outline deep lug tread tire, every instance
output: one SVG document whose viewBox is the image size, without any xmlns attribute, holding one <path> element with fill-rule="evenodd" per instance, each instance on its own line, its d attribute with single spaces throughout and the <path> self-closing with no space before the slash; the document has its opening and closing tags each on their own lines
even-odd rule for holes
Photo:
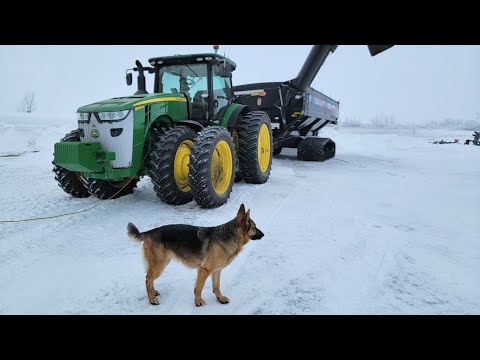
<svg viewBox="0 0 480 360">
<path fill-rule="evenodd" d="M 111 182 L 106 180 L 89 178 L 83 178 L 83 182 L 85 186 L 88 190 L 90 194 L 98 198 L 103 200 L 112 199 L 116 199 L 129 194 L 133 193 L 139 179 L 133 178 L 117 195 L 117 193 L 123 186 L 123 181 L 127 181 L 128 178 L 122 181 L 115 182 Z"/>
<path fill-rule="evenodd" d="M 244 115 L 242 120 L 237 129 L 239 136 L 239 163 L 240 172 L 246 183 L 261 184 L 267 182 L 270 174 L 272 163 L 272 159 L 273 139 L 269 116 L 267 113 L 260 111 L 252 111 Z M 258 145 L 260 129 L 263 124 L 267 125 L 270 141 L 270 157 L 268 166 L 265 172 L 261 170 L 258 158 Z"/>
<path fill-rule="evenodd" d="M 149 168 L 149 175 L 154 186 L 154 190 L 159 198 L 164 202 L 171 205 L 181 205 L 192 201 L 193 197 L 190 191 L 186 192 L 181 190 L 177 184 L 175 179 L 174 168 L 174 162 L 176 153 L 181 143 L 187 140 L 194 142 L 197 135 L 194 130 L 187 126 L 177 126 L 160 135 L 152 145 L 152 149 L 150 153 Z"/>
<path fill-rule="evenodd" d="M 218 207 L 226 203 L 232 190 L 235 176 L 236 162 L 234 146 L 233 140 L 229 132 L 224 128 L 217 126 L 211 126 L 202 131 L 193 144 L 190 157 L 189 170 L 189 184 L 191 188 L 191 192 L 194 199 L 201 208 L 213 208 Z M 213 153 L 217 144 L 224 140 L 228 145 L 231 152 L 232 160 L 232 166 L 230 180 L 226 191 L 222 194 L 218 194 L 215 190 L 213 186 L 211 169 Z"/>
</svg>

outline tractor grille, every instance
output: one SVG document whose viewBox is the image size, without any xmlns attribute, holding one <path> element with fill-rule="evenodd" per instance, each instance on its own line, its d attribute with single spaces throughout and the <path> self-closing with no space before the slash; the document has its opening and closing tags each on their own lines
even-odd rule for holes
<svg viewBox="0 0 480 360">
<path fill-rule="evenodd" d="M 133 123 L 134 117 L 133 110 L 130 110 L 129 114 L 124 120 L 118 121 L 99 121 L 96 114 L 91 114 L 89 122 L 79 122 L 79 129 L 81 129 L 81 142 L 99 142 L 105 151 L 114 152 L 116 157 L 115 160 L 110 160 L 110 163 L 113 168 L 127 168 L 132 166 L 133 146 Z"/>
</svg>

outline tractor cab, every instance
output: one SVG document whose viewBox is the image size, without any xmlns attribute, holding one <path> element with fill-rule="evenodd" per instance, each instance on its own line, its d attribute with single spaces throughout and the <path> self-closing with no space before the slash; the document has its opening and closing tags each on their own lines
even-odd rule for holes
<svg viewBox="0 0 480 360">
<path fill-rule="evenodd" d="M 183 94 L 187 100 L 189 119 L 197 121 L 205 125 L 210 124 L 214 121 L 223 118 L 227 108 L 234 96 L 232 88 L 232 73 L 237 65 L 229 59 L 217 54 L 209 53 L 205 54 L 179 55 L 153 58 L 149 59 L 150 66 L 148 72 L 155 75 L 153 92 L 165 94 Z M 139 79 L 143 72 L 139 71 Z M 138 70 L 138 67 L 133 70 Z"/>
</svg>

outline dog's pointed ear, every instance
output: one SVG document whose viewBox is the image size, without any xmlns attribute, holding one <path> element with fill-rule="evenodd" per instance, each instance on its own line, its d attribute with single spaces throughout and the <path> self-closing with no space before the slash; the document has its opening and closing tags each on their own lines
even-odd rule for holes
<svg viewBox="0 0 480 360">
<path fill-rule="evenodd" d="M 239 210 L 238 211 L 237 216 L 239 216 L 245 214 L 245 207 L 243 203 L 240 206 Z"/>
<path fill-rule="evenodd" d="M 250 220 L 250 209 L 249 209 L 246 214 L 246 217 L 247 221 Z"/>
<path fill-rule="evenodd" d="M 244 204 L 241 204 L 240 208 L 237 214 L 235 222 L 238 226 L 244 226 L 247 222 L 247 215 L 245 211 L 245 207 Z"/>
</svg>

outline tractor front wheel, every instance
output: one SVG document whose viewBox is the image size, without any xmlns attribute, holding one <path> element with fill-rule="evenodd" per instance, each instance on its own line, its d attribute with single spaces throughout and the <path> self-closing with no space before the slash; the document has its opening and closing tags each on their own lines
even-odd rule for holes
<svg viewBox="0 0 480 360">
<path fill-rule="evenodd" d="M 224 128 L 217 126 L 212 126 L 207 128 L 196 138 L 191 150 L 189 168 L 189 182 L 193 198 L 200 207 L 207 208 L 214 208 L 223 205 L 228 199 L 232 190 L 235 176 L 236 164 L 236 160 L 233 140 L 229 132 Z"/>
<path fill-rule="evenodd" d="M 67 193 L 74 197 L 81 198 L 85 198 L 91 196 L 87 189 L 83 184 L 81 177 L 81 173 L 74 172 L 66 169 L 54 163 L 53 171 L 55 174 L 55 178 L 57 181 L 59 186 Z M 75 130 L 65 135 L 61 142 L 80 142 L 79 130 Z"/>
<path fill-rule="evenodd" d="M 132 193 L 139 179 L 132 178 L 134 179 L 127 178 L 123 180 L 119 181 L 111 181 L 99 179 L 89 178 L 83 178 L 82 176 L 82 181 L 87 189 L 89 193 L 100 199 L 104 200 L 111 199 L 115 199 Z"/>
<path fill-rule="evenodd" d="M 186 126 L 177 126 L 160 136 L 153 144 L 153 149 L 150 154 L 150 175 L 156 194 L 163 202 L 173 205 L 180 205 L 190 202 L 193 198 L 190 190 L 188 174 L 191 148 L 197 135 L 194 130 Z"/>
</svg>

